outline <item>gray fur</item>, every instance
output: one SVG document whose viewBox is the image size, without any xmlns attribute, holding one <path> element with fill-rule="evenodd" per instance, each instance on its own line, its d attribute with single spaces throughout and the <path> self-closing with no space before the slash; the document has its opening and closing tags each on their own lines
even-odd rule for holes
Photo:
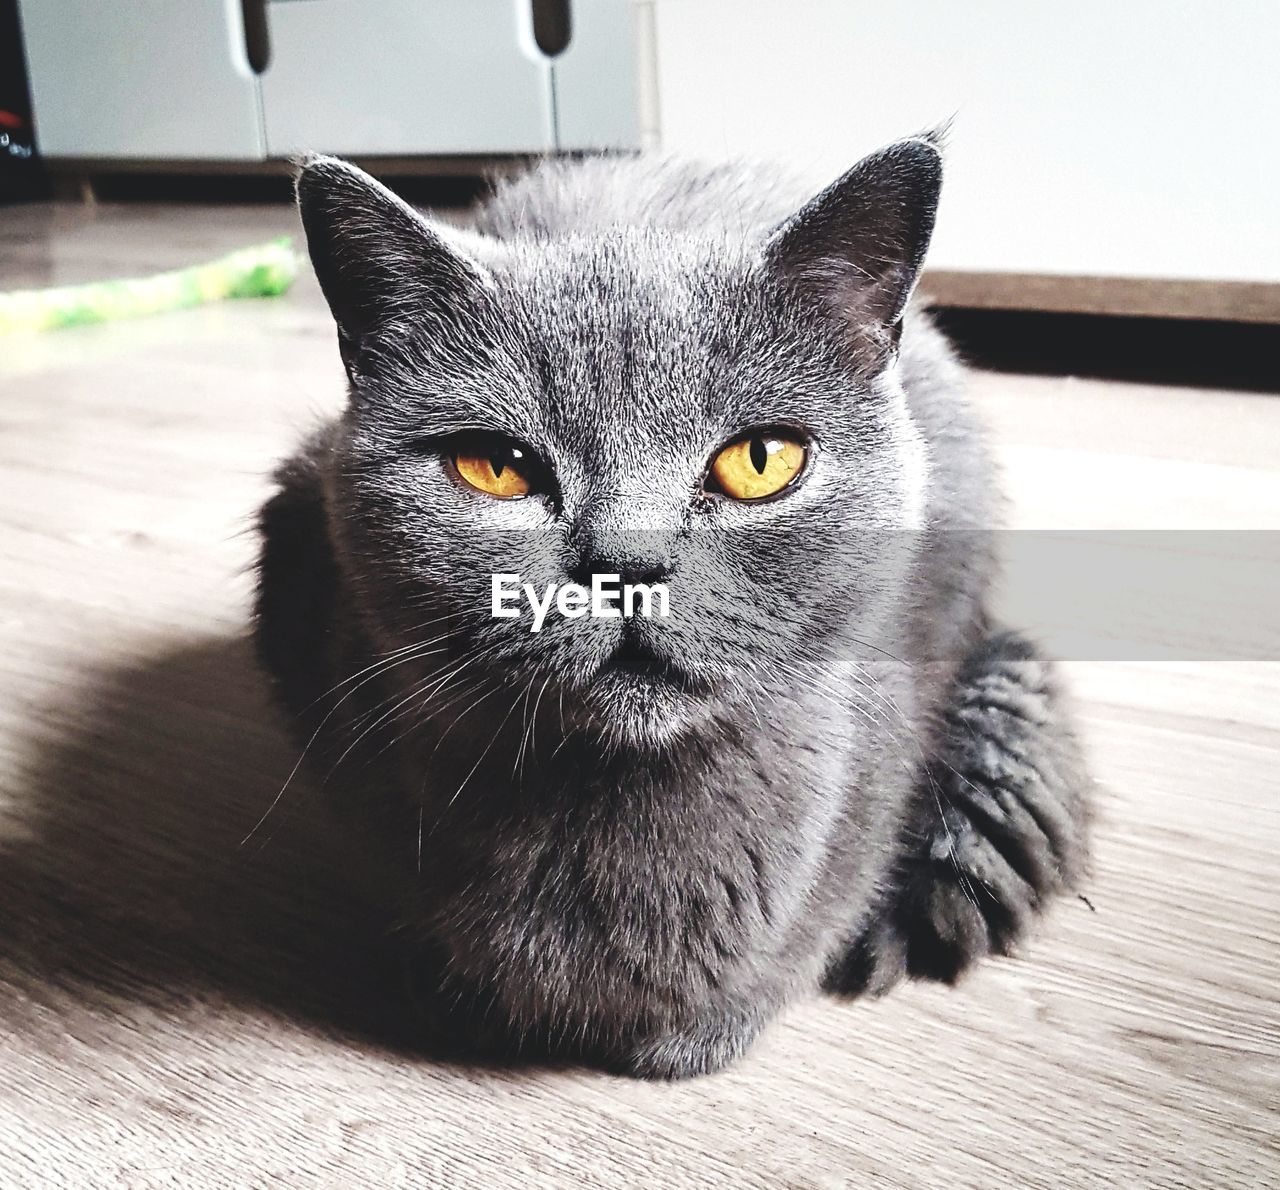
<svg viewBox="0 0 1280 1190">
<path fill-rule="evenodd" d="M 738 1056 L 785 1002 L 816 991 L 881 991 L 905 973 L 952 979 L 982 953 L 1008 951 L 1049 896 L 1072 886 L 1083 867 L 1086 781 L 1049 667 L 1024 640 L 992 630 L 985 610 L 994 569 L 990 536 L 999 519 L 992 464 L 963 397 L 963 374 L 927 318 L 907 302 L 932 226 L 941 158 L 927 138 L 885 149 L 806 205 L 799 187 L 758 167 L 605 159 L 546 166 L 499 189 L 466 236 L 431 225 L 352 167 L 321 157 L 303 165 L 298 195 L 316 270 L 334 312 L 353 391 L 348 410 L 279 471 L 279 490 L 263 510 L 259 647 L 319 771 L 333 774 L 339 805 L 373 833 L 408 887 L 404 921 L 443 1031 L 463 1031 L 473 1046 L 575 1056 L 641 1075 L 671 1077 L 711 1071 Z M 603 571 L 660 576 L 672 590 L 669 621 L 550 621 L 539 635 L 488 614 L 489 575 L 512 571 L 540 584 Z M 743 429 L 779 423 L 807 432 L 817 444 L 804 477 L 781 498 L 746 506 L 704 494 L 700 482 L 713 451 Z M 463 489 L 439 457 L 449 434 L 476 428 L 505 432 L 533 448 L 554 475 L 554 495 L 502 503 Z"/>
</svg>

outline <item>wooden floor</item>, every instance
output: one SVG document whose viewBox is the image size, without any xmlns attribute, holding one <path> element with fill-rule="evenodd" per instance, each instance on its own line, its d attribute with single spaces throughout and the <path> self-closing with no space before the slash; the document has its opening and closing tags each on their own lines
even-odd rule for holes
<svg viewBox="0 0 1280 1190">
<path fill-rule="evenodd" d="M 1061 904 L 1024 957 L 989 963 L 958 990 L 914 985 L 876 1003 L 799 1005 L 731 1072 L 681 1085 L 646 1085 L 575 1070 L 492 1070 L 433 1062 L 400 1043 L 409 1007 L 304 783 L 249 846 L 240 846 L 294 762 L 245 645 L 250 520 L 271 462 L 342 395 L 334 337 L 310 279 L 284 300 L 234 304 L 0 344 L 0 1185 L 566 1186 L 1242 1186 L 1280 1185 L 1280 668 L 1274 649 L 1216 659 L 1069 661 L 1102 794 L 1090 899 Z M 1075 528 L 1280 528 L 1280 400 L 1267 396 L 988 374 L 974 382 L 999 439 L 1019 526 Z M 293 227 L 286 208 L 41 207 L 0 209 L 0 289 L 131 273 L 196 261 Z"/>
</svg>

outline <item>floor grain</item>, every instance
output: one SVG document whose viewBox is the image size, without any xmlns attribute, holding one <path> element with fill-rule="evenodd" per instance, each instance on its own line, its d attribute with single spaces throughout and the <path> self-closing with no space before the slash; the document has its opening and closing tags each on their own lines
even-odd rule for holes
<svg viewBox="0 0 1280 1190">
<path fill-rule="evenodd" d="M 674 1087 L 637 1084 L 587 1072 L 472 1068 L 425 1060 L 398 1043 L 396 980 L 369 934 L 369 909 L 349 888 L 304 787 L 250 844 L 240 845 L 295 760 L 251 663 L 245 637 L 251 519 L 270 463 L 342 396 L 341 376 L 328 319 L 309 278 L 284 300 L 227 304 L 147 320 L 0 342 L 0 1134 L 2 1185 L 204 1184 L 554 1186 L 1262 1186 L 1280 1183 L 1280 924 L 1280 663 L 1266 658 L 1068 661 L 1101 791 L 1095 874 L 1083 900 L 1062 904 L 1021 959 L 988 963 L 958 990 L 914 985 L 874 1004 L 815 1001 L 793 1009 L 734 1070 Z M 1280 528 L 1280 400 L 1256 395 L 983 373 L 974 386 L 996 432 L 1020 527 L 1072 529 Z M 182 265 L 293 228 L 283 207 L 32 207 L 0 211 L 0 287 L 64 282 Z"/>
</svg>

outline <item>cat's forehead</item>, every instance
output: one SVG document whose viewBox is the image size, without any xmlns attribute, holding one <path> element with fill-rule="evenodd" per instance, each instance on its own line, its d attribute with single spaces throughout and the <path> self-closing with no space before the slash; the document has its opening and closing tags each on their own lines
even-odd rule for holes
<svg viewBox="0 0 1280 1190">
<path fill-rule="evenodd" d="M 547 419 L 580 427 L 593 412 L 632 423 L 638 433 L 677 434 L 683 429 L 698 433 L 726 397 L 724 381 L 730 362 L 741 367 L 748 343 L 763 339 L 762 314 L 754 300 L 751 261 L 742 250 L 711 241 L 647 231 L 620 230 L 615 234 L 522 247 L 498 282 L 537 368 Z"/>
<path fill-rule="evenodd" d="M 731 310 L 749 274 L 749 263 L 741 249 L 701 238 L 647 229 L 618 229 L 607 234 L 522 245 L 513 254 L 504 275 L 504 288 L 533 328 L 569 347 L 577 342 L 591 344 L 620 335 L 631 337 L 663 335 L 669 342 L 673 337 L 706 334 L 709 319 Z"/>
</svg>

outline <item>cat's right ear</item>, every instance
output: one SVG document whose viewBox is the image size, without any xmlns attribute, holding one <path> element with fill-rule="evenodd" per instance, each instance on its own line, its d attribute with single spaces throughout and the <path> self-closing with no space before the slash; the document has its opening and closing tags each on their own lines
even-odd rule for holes
<svg viewBox="0 0 1280 1190">
<path fill-rule="evenodd" d="M 933 230 L 942 177 L 941 131 L 898 142 L 860 161 L 776 231 L 764 248 L 766 265 L 792 289 L 814 300 L 843 325 L 859 356 L 878 367 L 896 350 L 903 314 L 920 272 Z"/>
<path fill-rule="evenodd" d="M 316 155 L 302 159 L 296 181 L 297 200 L 315 273 L 338 327 L 340 349 L 349 373 L 353 371 L 362 348 L 374 333 L 400 321 L 454 319 L 474 295 L 491 284 L 485 269 L 454 245 L 413 208 L 365 172 L 337 158 Z"/>
</svg>

